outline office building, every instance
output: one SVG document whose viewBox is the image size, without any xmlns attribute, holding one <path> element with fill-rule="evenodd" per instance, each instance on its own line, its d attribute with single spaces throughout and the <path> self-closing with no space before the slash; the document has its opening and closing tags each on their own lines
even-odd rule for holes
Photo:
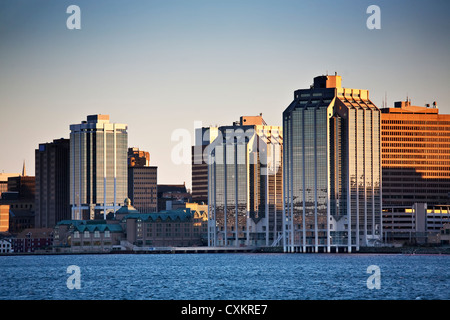
<svg viewBox="0 0 450 320">
<path fill-rule="evenodd" d="M 0 204 L 0 232 L 7 232 L 9 229 L 9 205 L 4 205 Z"/>
<path fill-rule="evenodd" d="M 294 91 L 294 100 L 283 113 L 283 132 L 284 142 L 283 165 L 284 213 L 287 221 L 284 226 L 285 237 L 284 251 L 317 252 L 357 251 L 362 246 L 370 246 L 381 241 L 381 176 L 380 153 L 380 110 L 370 101 L 368 90 L 342 88 L 341 77 L 337 75 L 315 77 L 313 84 L 309 89 L 302 89 Z"/>
<path fill-rule="evenodd" d="M 34 228 L 35 224 L 35 177 L 26 175 L 25 161 L 23 165 L 22 175 L 16 176 L 9 176 L 7 181 L 8 191 L 2 193 L 2 197 L 0 200 L 0 205 L 4 205 L 9 206 L 9 221 L 8 232 L 15 234 L 20 232 L 27 228 Z M 7 222 L 3 218 L 4 224 Z"/>
<path fill-rule="evenodd" d="M 121 240 L 124 240 L 124 231 L 118 221 L 104 220 L 62 220 L 53 228 L 53 244 L 52 248 L 53 252 L 64 253 L 98 253 L 111 252 L 114 247 L 120 247 Z"/>
<path fill-rule="evenodd" d="M 2 193 L 8 191 L 8 178 L 11 177 L 16 177 L 20 176 L 20 173 L 0 173 L 0 200 L 2 197 Z"/>
<path fill-rule="evenodd" d="M 384 243 L 392 245 L 402 245 L 407 244 L 412 245 L 423 244 L 440 243 L 439 235 L 446 224 L 450 224 L 450 205 L 430 205 L 426 203 L 415 203 L 411 206 L 387 206 L 383 205 L 383 237 Z"/>
<path fill-rule="evenodd" d="M 39 148 L 35 150 L 35 177 L 36 181 L 35 190 L 35 228 L 53 228 L 58 221 L 70 219 L 71 218 L 69 186 L 70 188 L 69 167 L 70 157 L 69 153 L 70 147 L 70 139 L 59 139 L 49 143 L 45 143 L 39 144 Z"/>
<path fill-rule="evenodd" d="M 192 199 L 194 202 L 207 204 L 208 200 L 208 166 L 207 162 L 208 156 L 208 147 L 213 140 L 217 137 L 218 131 L 217 127 L 209 127 L 195 128 L 195 144 L 192 148 Z"/>
<path fill-rule="evenodd" d="M 158 212 L 157 182 L 157 167 L 148 165 L 150 157 L 148 152 L 141 151 L 137 148 L 128 148 L 128 195 L 132 204 L 139 212 L 143 213 Z"/>
<path fill-rule="evenodd" d="M 70 199 L 72 220 L 85 220 L 101 218 L 105 219 L 108 214 L 113 214 L 123 203 L 123 199 L 127 198 L 127 149 L 128 137 L 126 124 L 109 123 L 109 115 L 87 115 L 87 120 L 79 124 L 70 125 Z"/>
<path fill-rule="evenodd" d="M 272 245 L 278 238 L 282 229 L 282 150 L 283 143 L 281 127 L 267 125 L 261 115 L 255 116 L 242 117 L 230 126 L 222 126 L 218 127 L 217 137 L 213 140 L 208 148 L 208 215 L 209 219 L 208 236 L 208 246 L 263 246 Z"/>
<path fill-rule="evenodd" d="M 192 198 L 186 187 L 185 183 L 181 184 L 158 184 L 157 189 L 158 187 L 158 211 L 169 210 L 180 208 L 185 208 L 185 204 L 191 202 Z"/>
<path fill-rule="evenodd" d="M 381 108 L 381 120 L 382 124 L 381 131 L 382 144 L 383 206 L 410 206 L 416 202 L 421 202 L 429 205 L 450 203 L 450 114 L 440 115 L 436 103 L 428 107 L 412 106 L 411 101 L 395 102 L 394 108 Z"/>
<path fill-rule="evenodd" d="M 29 200 L 34 202 L 35 196 L 35 176 L 16 176 L 14 177 L 8 177 L 8 192 L 17 192 L 20 200 Z"/>
</svg>

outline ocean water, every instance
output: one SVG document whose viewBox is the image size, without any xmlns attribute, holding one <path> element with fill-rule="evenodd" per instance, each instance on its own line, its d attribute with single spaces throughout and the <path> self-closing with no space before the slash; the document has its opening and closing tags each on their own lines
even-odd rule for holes
<svg viewBox="0 0 450 320">
<path fill-rule="evenodd" d="M 144 254 L 8 256 L 0 256 L 0 300 L 166 300 L 362 300 L 388 300 L 450 299 L 450 255 L 332 254 L 295 254 L 201 253 L 197 254 Z M 79 268 L 79 288 L 70 289 L 74 275 L 68 268 L 73 265 Z M 375 276 L 375 272 L 367 273 L 368 266 L 377 266 L 379 273 L 377 279 L 369 282 L 379 284 L 379 289 L 367 284 L 369 277 Z"/>
</svg>

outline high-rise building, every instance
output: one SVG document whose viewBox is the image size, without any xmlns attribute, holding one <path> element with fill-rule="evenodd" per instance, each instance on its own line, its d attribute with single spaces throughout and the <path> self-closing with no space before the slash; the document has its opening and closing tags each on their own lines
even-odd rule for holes
<svg viewBox="0 0 450 320">
<path fill-rule="evenodd" d="M 128 195 L 133 206 L 141 213 L 150 213 L 158 211 L 157 174 L 157 167 L 148 165 L 150 157 L 148 152 L 142 151 L 137 148 L 128 148 Z"/>
<path fill-rule="evenodd" d="M 209 218 L 208 235 L 208 242 L 209 246 L 271 245 L 278 240 L 282 230 L 282 129 L 278 126 L 267 126 L 261 115 L 253 117 L 242 117 L 231 126 L 224 126 L 218 127 L 217 137 L 213 140 L 208 148 L 208 214 Z"/>
<path fill-rule="evenodd" d="M 192 199 L 194 202 L 207 204 L 208 200 L 208 166 L 207 162 L 208 154 L 208 147 L 212 141 L 216 138 L 218 132 L 217 127 L 208 127 L 196 128 L 195 133 L 195 144 L 192 148 Z"/>
<path fill-rule="evenodd" d="M 283 113 L 284 161 L 283 168 L 284 208 L 287 221 L 284 227 L 286 233 L 284 251 L 319 252 L 347 251 L 358 250 L 360 246 L 369 246 L 381 240 L 381 175 L 380 152 L 380 110 L 370 101 L 368 90 L 341 88 L 341 76 L 315 76 L 313 85 L 308 89 L 302 89 L 294 91 L 294 100 Z"/>
<path fill-rule="evenodd" d="M 109 123 L 109 115 L 87 115 L 87 120 L 79 124 L 70 125 L 70 199 L 72 219 L 79 220 L 85 220 L 101 218 L 105 218 L 109 213 L 113 213 L 123 205 L 124 199 L 128 198 L 127 191 L 127 149 L 128 137 L 126 124 Z"/>
<path fill-rule="evenodd" d="M 71 220 L 70 199 L 69 189 L 70 185 L 69 165 L 70 159 L 69 151 L 70 149 L 70 139 L 59 139 L 49 143 L 45 143 L 39 144 L 39 148 L 35 150 L 35 177 L 36 181 L 35 192 L 35 228 L 53 228 L 60 220 Z"/>
<path fill-rule="evenodd" d="M 435 102 L 431 107 L 412 106 L 409 100 L 407 101 L 395 102 L 394 108 L 381 108 L 382 163 L 383 185 L 383 207 L 402 206 L 410 206 L 417 202 L 427 203 L 428 205 L 445 204 L 450 203 L 450 114 L 440 114 Z"/>
<path fill-rule="evenodd" d="M 35 176 L 25 176 L 14 176 L 8 178 L 8 192 L 17 192 L 21 200 L 30 200 L 34 201 L 35 197 Z"/>
</svg>

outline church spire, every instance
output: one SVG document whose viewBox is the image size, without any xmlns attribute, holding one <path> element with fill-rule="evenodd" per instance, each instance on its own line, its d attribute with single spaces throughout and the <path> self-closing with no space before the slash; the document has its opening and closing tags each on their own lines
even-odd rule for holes
<svg viewBox="0 0 450 320">
<path fill-rule="evenodd" d="M 26 172 L 25 161 L 24 159 L 23 163 L 22 176 L 26 176 Z"/>
</svg>

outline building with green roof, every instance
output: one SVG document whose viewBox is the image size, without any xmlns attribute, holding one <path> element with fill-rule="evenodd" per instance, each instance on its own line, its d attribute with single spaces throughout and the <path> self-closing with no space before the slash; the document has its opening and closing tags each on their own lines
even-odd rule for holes
<svg viewBox="0 0 450 320">
<path fill-rule="evenodd" d="M 176 247 L 199 246 L 206 244 L 208 215 L 206 205 L 200 205 L 193 203 L 186 204 L 186 208 L 173 210 L 167 210 L 155 213 L 141 213 L 132 206 L 130 199 L 125 199 L 125 204 L 115 212 L 115 220 L 62 220 L 54 227 L 54 252 L 109 252 L 117 248 L 132 250 L 143 250 L 158 247 Z"/>
</svg>

